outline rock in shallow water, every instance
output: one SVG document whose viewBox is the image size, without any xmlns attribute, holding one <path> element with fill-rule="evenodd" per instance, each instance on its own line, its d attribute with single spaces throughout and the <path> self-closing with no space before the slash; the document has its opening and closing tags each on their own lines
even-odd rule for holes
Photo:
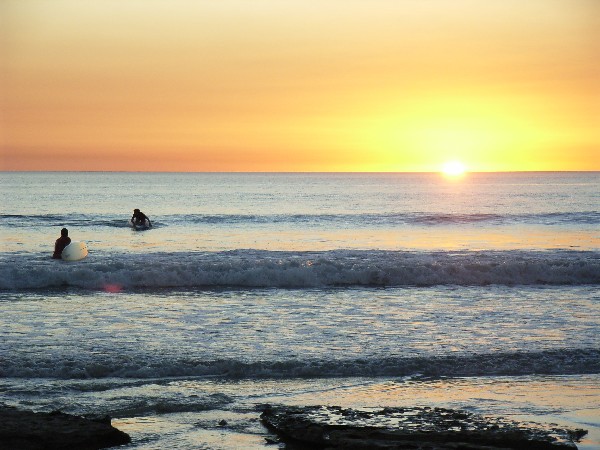
<svg viewBox="0 0 600 450">
<path fill-rule="evenodd" d="M 287 442 L 295 443 L 300 448 L 323 449 L 369 449 L 486 450 L 511 449 L 536 450 L 577 449 L 573 441 L 586 434 L 585 430 L 568 430 L 528 423 L 520 423 L 501 418 L 489 418 L 461 411 L 438 408 L 371 408 L 358 410 L 327 406 L 289 407 L 267 407 L 261 415 L 262 422 Z"/>
<path fill-rule="evenodd" d="M 50 413 L 36 413 L 29 411 L 23 411 L 10 407 L 0 405 L 0 450 L 16 449 L 23 450 L 52 450 L 56 449 L 67 450 L 94 450 L 130 443 L 130 437 L 125 433 L 111 426 L 109 418 L 94 420 L 62 413 L 58 411 Z"/>
</svg>

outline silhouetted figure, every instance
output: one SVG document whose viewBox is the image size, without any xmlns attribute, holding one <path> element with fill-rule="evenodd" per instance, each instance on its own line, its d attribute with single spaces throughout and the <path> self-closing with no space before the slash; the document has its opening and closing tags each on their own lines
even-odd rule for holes
<svg viewBox="0 0 600 450">
<path fill-rule="evenodd" d="M 146 220 L 147 222 L 149 227 L 153 227 L 152 226 L 150 219 L 143 213 L 138 209 L 134 209 L 134 212 L 132 217 L 131 220 L 132 225 L 136 226 L 142 226 L 146 225 Z"/>
<path fill-rule="evenodd" d="M 62 252 L 66 246 L 70 244 L 72 240 L 68 236 L 68 231 L 65 227 L 61 231 L 61 237 L 56 240 L 54 253 L 52 257 L 54 259 L 61 259 Z"/>
</svg>

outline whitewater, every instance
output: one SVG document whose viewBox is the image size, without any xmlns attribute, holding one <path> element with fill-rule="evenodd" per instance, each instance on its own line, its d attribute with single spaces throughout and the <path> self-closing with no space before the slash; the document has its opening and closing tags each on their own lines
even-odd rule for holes
<svg viewBox="0 0 600 450">
<path fill-rule="evenodd" d="M 121 253 L 110 255 L 99 253 L 77 264 L 57 264 L 44 256 L 25 260 L 21 257 L 5 257 L 0 272 L 0 289 L 38 289 L 69 286 L 92 289 L 207 287 L 290 288 L 357 286 L 383 287 L 453 285 L 465 286 L 508 285 L 595 285 L 600 283 L 600 255 L 596 252 L 565 251 L 552 253 L 513 251 L 440 252 L 370 251 L 279 252 L 255 250 L 238 250 L 222 252 L 192 252 L 152 253 L 134 256 Z"/>
<path fill-rule="evenodd" d="M 134 438 L 128 448 L 265 448 L 266 432 L 257 421 L 256 406 L 265 403 L 292 405 L 324 404 L 358 408 L 381 406 L 438 406 L 588 429 L 590 433 L 578 446 L 587 450 L 600 447 L 600 173 L 518 173 L 472 174 L 453 180 L 437 174 L 205 174 L 83 173 L 0 173 L 3 198 L 0 217 L 0 402 L 38 411 L 60 410 L 75 414 L 110 414 L 115 424 Z M 71 239 L 88 243 L 89 257 L 73 264 L 49 258 L 62 227 L 68 227 Z M 152 219 L 153 229 L 135 232 L 127 223 L 136 207 Z M 231 426 L 217 426 L 224 418 Z"/>
</svg>

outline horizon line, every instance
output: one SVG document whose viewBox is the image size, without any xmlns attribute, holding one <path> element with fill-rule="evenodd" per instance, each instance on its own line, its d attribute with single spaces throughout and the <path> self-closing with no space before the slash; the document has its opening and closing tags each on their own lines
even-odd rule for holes
<svg viewBox="0 0 600 450">
<path fill-rule="evenodd" d="M 234 171 L 153 171 L 115 170 L 0 170 L 0 173 L 129 173 L 184 174 L 237 174 L 235 173 L 244 174 L 439 174 L 444 172 L 442 170 L 430 171 Z M 600 172 L 600 168 L 596 170 L 592 169 L 590 170 L 519 170 L 477 171 L 465 171 L 463 175 L 472 174 L 497 173 L 589 173 Z"/>
</svg>

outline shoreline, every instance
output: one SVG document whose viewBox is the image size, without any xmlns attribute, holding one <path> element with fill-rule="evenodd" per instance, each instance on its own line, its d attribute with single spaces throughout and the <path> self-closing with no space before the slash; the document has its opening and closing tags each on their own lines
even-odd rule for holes
<svg viewBox="0 0 600 450">
<path fill-rule="evenodd" d="M 303 407 L 314 404 L 354 409 L 413 407 L 424 407 L 463 410 L 487 417 L 503 417 L 512 421 L 573 429 L 585 429 L 589 431 L 577 445 L 578 450 L 594 450 L 600 447 L 600 375 L 592 375 L 513 377 L 480 377 L 472 378 L 413 380 L 358 378 L 337 379 L 208 381 L 180 380 L 161 388 L 163 392 L 176 387 L 170 398 L 188 395 L 220 402 L 201 411 L 178 400 L 178 405 L 171 405 L 164 398 L 150 412 L 114 419 L 112 424 L 132 436 L 131 449 L 169 448 L 178 449 L 210 448 L 231 449 L 239 448 L 256 449 L 271 448 L 266 440 L 276 438 L 261 425 L 259 417 L 265 405 L 288 407 Z"/>
<path fill-rule="evenodd" d="M 541 450 L 564 449 L 578 449 L 576 443 L 588 434 L 588 430 L 559 428 L 553 424 L 538 424 L 531 422 L 518 422 L 500 417 L 479 416 L 466 411 L 427 407 L 375 408 L 350 409 L 324 405 L 297 407 L 257 405 L 255 409 L 260 415 L 260 424 L 273 435 L 263 435 L 265 445 L 276 445 L 280 448 L 318 448 L 386 449 L 426 447 L 433 450 L 449 450 L 460 448 L 472 450 L 509 449 L 532 449 Z M 66 449 L 93 450 L 118 447 L 129 444 L 133 441 L 128 434 L 112 426 L 110 417 L 86 418 L 55 411 L 48 413 L 26 411 L 0 405 L 0 449 L 18 448 L 22 450 L 62 450 Z M 222 418 L 216 426 L 225 431 L 231 424 Z M 210 431 L 197 423 L 199 433 Z"/>
</svg>

